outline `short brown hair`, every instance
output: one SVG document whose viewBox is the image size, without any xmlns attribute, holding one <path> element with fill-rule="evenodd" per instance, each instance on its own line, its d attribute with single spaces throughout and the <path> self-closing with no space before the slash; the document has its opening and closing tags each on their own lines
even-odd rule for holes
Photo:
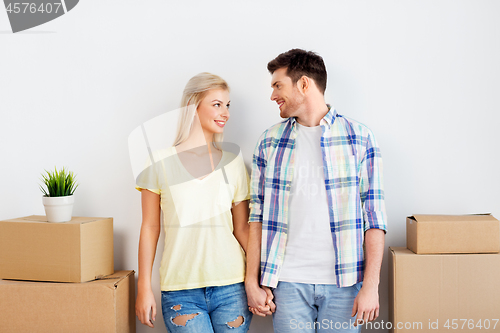
<svg viewBox="0 0 500 333">
<path fill-rule="evenodd" d="M 282 53 L 268 63 L 267 68 L 272 75 L 277 70 L 281 68 L 287 68 L 287 76 L 289 76 L 294 84 L 303 76 L 306 76 L 314 80 L 319 90 L 324 94 L 326 89 L 327 77 L 326 67 L 325 66 L 322 57 L 311 51 L 307 51 L 300 49 L 292 49 L 283 53 Z"/>
</svg>

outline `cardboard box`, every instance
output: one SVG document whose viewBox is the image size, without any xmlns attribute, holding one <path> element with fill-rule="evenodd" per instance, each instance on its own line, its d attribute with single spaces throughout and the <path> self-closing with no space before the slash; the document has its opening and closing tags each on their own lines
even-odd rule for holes
<svg viewBox="0 0 500 333">
<path fill-rule="evenodd" d="M 477 215 L 414 215 L 407 218 L 407 248 L 418 254 L 463 253 L 496 253 L 500 252 L 500 222 L 489 214 L 481 214 Z"/>
<path fill-rule="evenodd" d="M 8 280 L 0 280 L 0 332 L 30 333 L 34 332 L 41 333 L 131 333 L 135 332 L 135 286 L 134 271 L 119 271 L 102 279 L 84 283 L 63 283 Z"/>
<path fill-rule="evenodd" d="M 385 327 L 394 332 L 500 332 L 500 254 L 462 254 L 418 255 L 405 248 L 389 248 L 390 272 L 389 280 L 390 327 L 388 322 Z"/>
<path fill-rule="evenodd" d="M 62 223 L 47 223 L 45 216 L 31 216 L 22 218 L 0 221 L 0 279 L 7 279 L 68 282 L 81 282 L 93 280 L 101 276 L 109 275 L 114 272 L 113 251 L 113 218 L 73 217 L 71 221 Z"/>
</svg>

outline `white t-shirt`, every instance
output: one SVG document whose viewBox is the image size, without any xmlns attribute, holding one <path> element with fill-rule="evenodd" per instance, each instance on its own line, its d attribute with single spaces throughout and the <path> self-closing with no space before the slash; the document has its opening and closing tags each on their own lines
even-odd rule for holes
<svg viewBox="0 0 500 333">
<path fill-rule="evenodd" d="M 279 279 L 281 281 L 314 284 L 336 284 L 335 267 L 335 256 L 329 218 L 329 210 L 326 192 L 321 145 L 322 126 L 306 127 L 296 122 L 297 130 L 296 147 L 294 160 L 294 171 L 289 202 L 287 241 L 284 260 Z"/>
</svg>

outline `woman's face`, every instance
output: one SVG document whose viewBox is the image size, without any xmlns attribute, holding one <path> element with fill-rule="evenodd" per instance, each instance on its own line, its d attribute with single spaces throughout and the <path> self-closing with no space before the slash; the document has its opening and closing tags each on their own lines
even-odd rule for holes
<svg viewBox="0 0 500 333">
<path fill-rule="evenodd" d="M 214 134 L 219 133 L 223 133 L 224 127 L 229 117 L 229 105 L 230 107 L 229 93 L 227 90 L 217 89 L 209 90 L 198 106 L 197 112 L 201 126 L 204 132 Z"/>
</svg>

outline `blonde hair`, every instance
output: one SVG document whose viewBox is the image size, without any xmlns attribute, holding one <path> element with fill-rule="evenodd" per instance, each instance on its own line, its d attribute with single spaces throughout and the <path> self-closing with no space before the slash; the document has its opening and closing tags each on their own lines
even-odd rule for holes
<svg viewBox="0 0 500 333">
<path fill-rule="evenodd" d="M 174 141 L 174 146 L 175 146 L 185 141 L 189 136 L 192 129 L 194 117 L 198 106 L 209 90 L 216 89 L 221 89 L 229 92 L 229 87 L 226 81 L 217 75 L 205 72 L 196 75 L 189 80 L 184 89 L 181 101 L 181 114 L 179 118 L 177 129 L 176 138 Z M 216 133 L 213 137 L 213 145 L 217 148 L 216 142 L 222 142 L 223 138 L 223 133 Z"/>
</svg>

